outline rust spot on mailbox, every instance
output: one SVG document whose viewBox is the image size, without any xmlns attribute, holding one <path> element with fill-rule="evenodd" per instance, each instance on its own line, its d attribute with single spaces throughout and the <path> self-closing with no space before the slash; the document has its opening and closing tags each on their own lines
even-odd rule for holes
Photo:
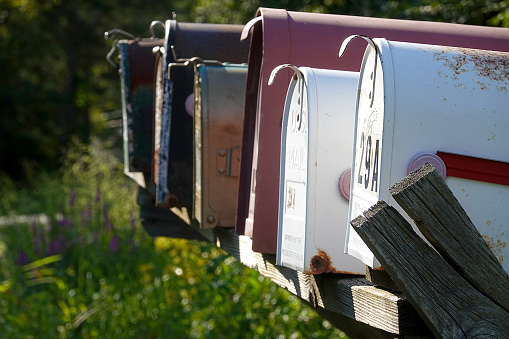
<svg viewBox="0 0 509 339">
<path fill-rule="evenodd" d="M 449 68 L 454 72 L 453 79 L 456 80 L 458 74 L 465 72 L 469 72 L 469 65 L 476 76 L 481 77 L 500 82 L 506 82 L 509 78 L 509 58 L 507 54 L 502 52 L 485 50 L 473 49 L 454 47 L 439 47 L 443 50 L 436 52 L 435 57 L 438 60 L 442 60 L 445 66 Z M 453 56 L 448 55 L 449 52 L 454 53 Z"/>
<path fill-rule="evenodd" d="M 326 252 L 322 250 L 318 250 L 318 254 L 312 257 L 310 261 L 310 266 L 309 271 L 304 273 L 313 274 L 331 273 L 342 274 L 359 274 L 351 272 L 338 270 L 334 267 L 332 262 L 329 256 Z"/>
<path fill-rule="evenodd" d="M 496 239 L 492 237 L 490 237 L 486 235 L 482 235 L 483 238 L 499 262 L 501 264 L 502 264 L 504 259 L 503 255 L 503 251 L 506 246 L 506 242 L 501 240 L 502 239 Z"/>
</svg>

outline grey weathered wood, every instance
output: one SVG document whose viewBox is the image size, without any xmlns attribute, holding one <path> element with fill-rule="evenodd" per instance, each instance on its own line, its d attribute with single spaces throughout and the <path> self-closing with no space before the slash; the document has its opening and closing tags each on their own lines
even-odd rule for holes
<svg viewBox="0 0 509 339">
<path fill-rule="evenodd" d="M 374 269 L 366 265 L 366 279 L 374 285 L 383 288 L 388 289 L 392 291 L 398 292 L 402 291 L 399 288 L 390 277 L 386 271 L 382 269 Z"/>
<path fill-rule="evenodd" d="M 347 275 L 331 274 L 314 275 L 306 274 L 284 267 L 275 264 L 275 256 L 253 252 L 250 237 L 238 236 L 233 230 L 217 227 L 214 231 L 217 246 L 223 249 L 246 266 L 256 269 L 261 274 L 267 277 L 280 286 L 315 306 L 369 325 L 373 327 L 396 335 L 415 334 L 430 334 L 429 329 L 402 293 L 394 293 L 372 286 L 364 277 Z"/>
<path fill-rule="evenodd" d="M 427 244 L 415 232 L 403 216 L 392 207 L 381 201 L 372 207 L 362 215 L 350 222 L 354 228 L 378 259 L 415 308 L 421 315 L 435 335 L 442 338 L 463 338 L 484 337 L 505 338 L 509 337 L 509 313 L 485 297 L 475 289 L 438 254 L 434 249 Z"/>
<path fill-rule="evenodd" d="M 439 253 L 474 286 L 486 296 L 509 312 L 509 277 L 471 221 L 467 214 L 444 181 L 433 167 L 427 164 L 409 175 L 390 189 L 390 193 L 396 201 L 415 222 L 418 228 Z"/>
</svg>

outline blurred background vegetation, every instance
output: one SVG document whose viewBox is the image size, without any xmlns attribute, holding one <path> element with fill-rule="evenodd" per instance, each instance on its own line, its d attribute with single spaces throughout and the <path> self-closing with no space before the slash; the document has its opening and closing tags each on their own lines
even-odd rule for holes
<svg viewBox="0 0 509 339">
<path fill-rule="evenodd" d="M 123 175 L 120 161 L 113 154 L 119 151 L 120 85 L 117 71 L 104 59 L 112 44 L 104 39 L 104 32 L 117 27 L 140 37 L 149 37 L 150 21 L 170 19 L 175 11 L 178 21 L 244 24 L 254 16 L 258 7 L 275 7 L 289 10 L 449 22 L 509 27 L 509 0 L 413 0 L 393 1 L 371 0 L 178 0 L 170 1 L 94 0 L 0 0 L 0 225 L 0 336 L 9 338 L 30 337 L 52 338 L 85 337 L 234 337 L 339 337 L 345 335 L 323 320 L 295 297 L 240 264 L 212 245 L 200 242 L 148 237 L 140 227 L 135 197 L 136 185 Z"/>
</svg>

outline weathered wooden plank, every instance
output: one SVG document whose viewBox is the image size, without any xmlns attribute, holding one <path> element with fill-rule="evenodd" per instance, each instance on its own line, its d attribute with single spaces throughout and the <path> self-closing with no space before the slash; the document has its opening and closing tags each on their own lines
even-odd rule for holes
<svg viewBox="0 0 509 339">
<path fill-rule="evenodd" d="M 417 313 L 401 293 L 394 293 L 374 287 L 363 277 L 357 276 L 333 274 L 311 275 L 300 272 L 284 267 L 275 264 L 275 256 L 252 252 L 251 238 L 237 235 L 232 229 L 216 228 L 214 232 L 217 246 L 223 249 L 246 266 L 254 268 L 280 286 L 287 289 L 304 300 L 319 308 L 342 315 L 384 331 L 399 335 L 417 333 L 427 334 L 429 330 Z"/>
<path fill-rule="evenodd" d="M 482 336 L 501 338 L 507 338 L 509 334 L 509 313 L 491 301 L 474 288 L 439 255 L 434 249 L 427 244 L 415 232 L 403 216 L 393 208 L 382 201 L 373 206 L 361 216 L 351 221 L 354 228 L 382 264 L 392 278 L 428 325 L 435 335 L 442 338 L 468 338 Z"/>
<path fill-rule="evenodd" d="M 391 188 L 390 192 L 396 201 L 415 222 L 419 229 L 438 252 L 475 287 L 494 302 L 509 312 L 509 277 L 471 221 L 467 214 L 447 185 L 432 165 L 427 164 L 409 175 Z"/>
</svg>

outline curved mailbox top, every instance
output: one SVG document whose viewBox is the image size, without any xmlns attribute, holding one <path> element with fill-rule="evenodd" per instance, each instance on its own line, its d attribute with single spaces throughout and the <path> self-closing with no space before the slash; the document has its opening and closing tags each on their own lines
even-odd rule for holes
<svg viewBox="0 0 509 339">
<path fill-rule="evenodd" d="M 280 178 L 278 244 L 277 263 L 307 273 L 322 273 L 327 272 L 357 274 L 365 274 L 365 266 L 360 260 L 345 254 L 343 246 L 346 233 L 346 222 L 348 218 L 348 200 L 339 193 L 338 184 L 341 174 L 347 172 L 351 166 L 353 143 L 353 127 L 355 115 L 356 96 L 359 73 L 353 72 L 289 66 L 293 68 L 296 74 L 290 82 L 283 117 L 281 148 L 281 169 Z"/>
<path fill-rule="evenodd" d="M 186 23 L 180 23 L 174 20 L 167 20 L 165 24 L 165 37 L 162 73 L 162 88 L 163 92 L 160 112 L 161 116 L 154 116 L 154 123 L 160 123 L 159 134 L 154 136 L 154 157 L 158 163 L 154 165 L 156 189 L 156 205 L 168 207 L 185 207 L 189 213 L 192 209 L 193 193 L 193 118 L 186 112 L 185 105 L 186 99 L 193 93 L 194 73 L 193 64 L 185 63 L 194 57 L 204 60 L 217 60 L 222 62 L 243 63 L 247 62 L 249 43 L 240 41 L 240 35 L 243 27 L 239 25 L 229 25 Z"/>
<path fill-rule="evenodd" d="M 420 162 L 436 162 L 438 169 L 482 236 L 491 242 L 491 248 L 501 262 L 509 252 L 504 246 L 509 240 L 506 224 L 509 220 L 509 186 L 501 181 L 486 179 L 483 172 L 497 178 L 496 167 L 500 171 L 497 176 L 506 178 L 509 170 L 509 137 L 506 133 L 509 129 L 509 52 L 503 52 L 372 39 L 373 43 L 368 46 L 363 60 L 357 111 L 350 211 L 350 221 L 379 200 L 392 201 L 388 189 L 407 175 Z M 347 251 L 371 266 L 378 265 L 367 248 L 357 241 L 355 232 L 349 232 Z M 461 175 L 448 170 L 451 158 L 450 153 L 456 158 L 468 158 L 474 175 L 468 174 L 468 167 Z M 509 262 L 505 261 L 502 266 L 509 270 Z"/>
<path fill-rule="evenodd" d="M 141 186 L 146 187 L 144 175 L 150 178 L 152 160 L 151 155 L 152 133 L 153 92 L 155 57 L 152 52 L 153 48 L 162 46 L 163 40 L 139 39 L 133 40 L 123 40 L 119 42 L 119 48 L 121 63 L 120 73 L 121 77 L 123 130 L 124 161 L 125 173 L 137 181 Z"/>
<path fill-rule="evenodd" d="M 277 210 L 280 149 L 276 146 L 281 138 L 280 124 L 283 112 L 286 89 L 286 81 L 276 81 L 269 89 L 268 84 L 270 73 L 277 65 L 285 64 L 342 70 L 359 71 L 365 44 L 361 41 L 354 41 L 340 60 L 337 55 L 342 41 L 353 33 L 402 41 L 437 44 L 464 47 L 509 51 L 509 29 L 452 24 L 310 13 L 290 12 L 279 9 L 260 8 L 257 13 L 261 20 L 253 21 L 245 29 L 243 36 L 250 30 L 251 34 L 244 123 L 241 174 L 239 185 L 239 198 L 236 229 L 239 234 L 250 233 L 246 229 L 252 227 L 253 249 L 260 252 L 275 253 L 277 233 Z"/>
</svg>

